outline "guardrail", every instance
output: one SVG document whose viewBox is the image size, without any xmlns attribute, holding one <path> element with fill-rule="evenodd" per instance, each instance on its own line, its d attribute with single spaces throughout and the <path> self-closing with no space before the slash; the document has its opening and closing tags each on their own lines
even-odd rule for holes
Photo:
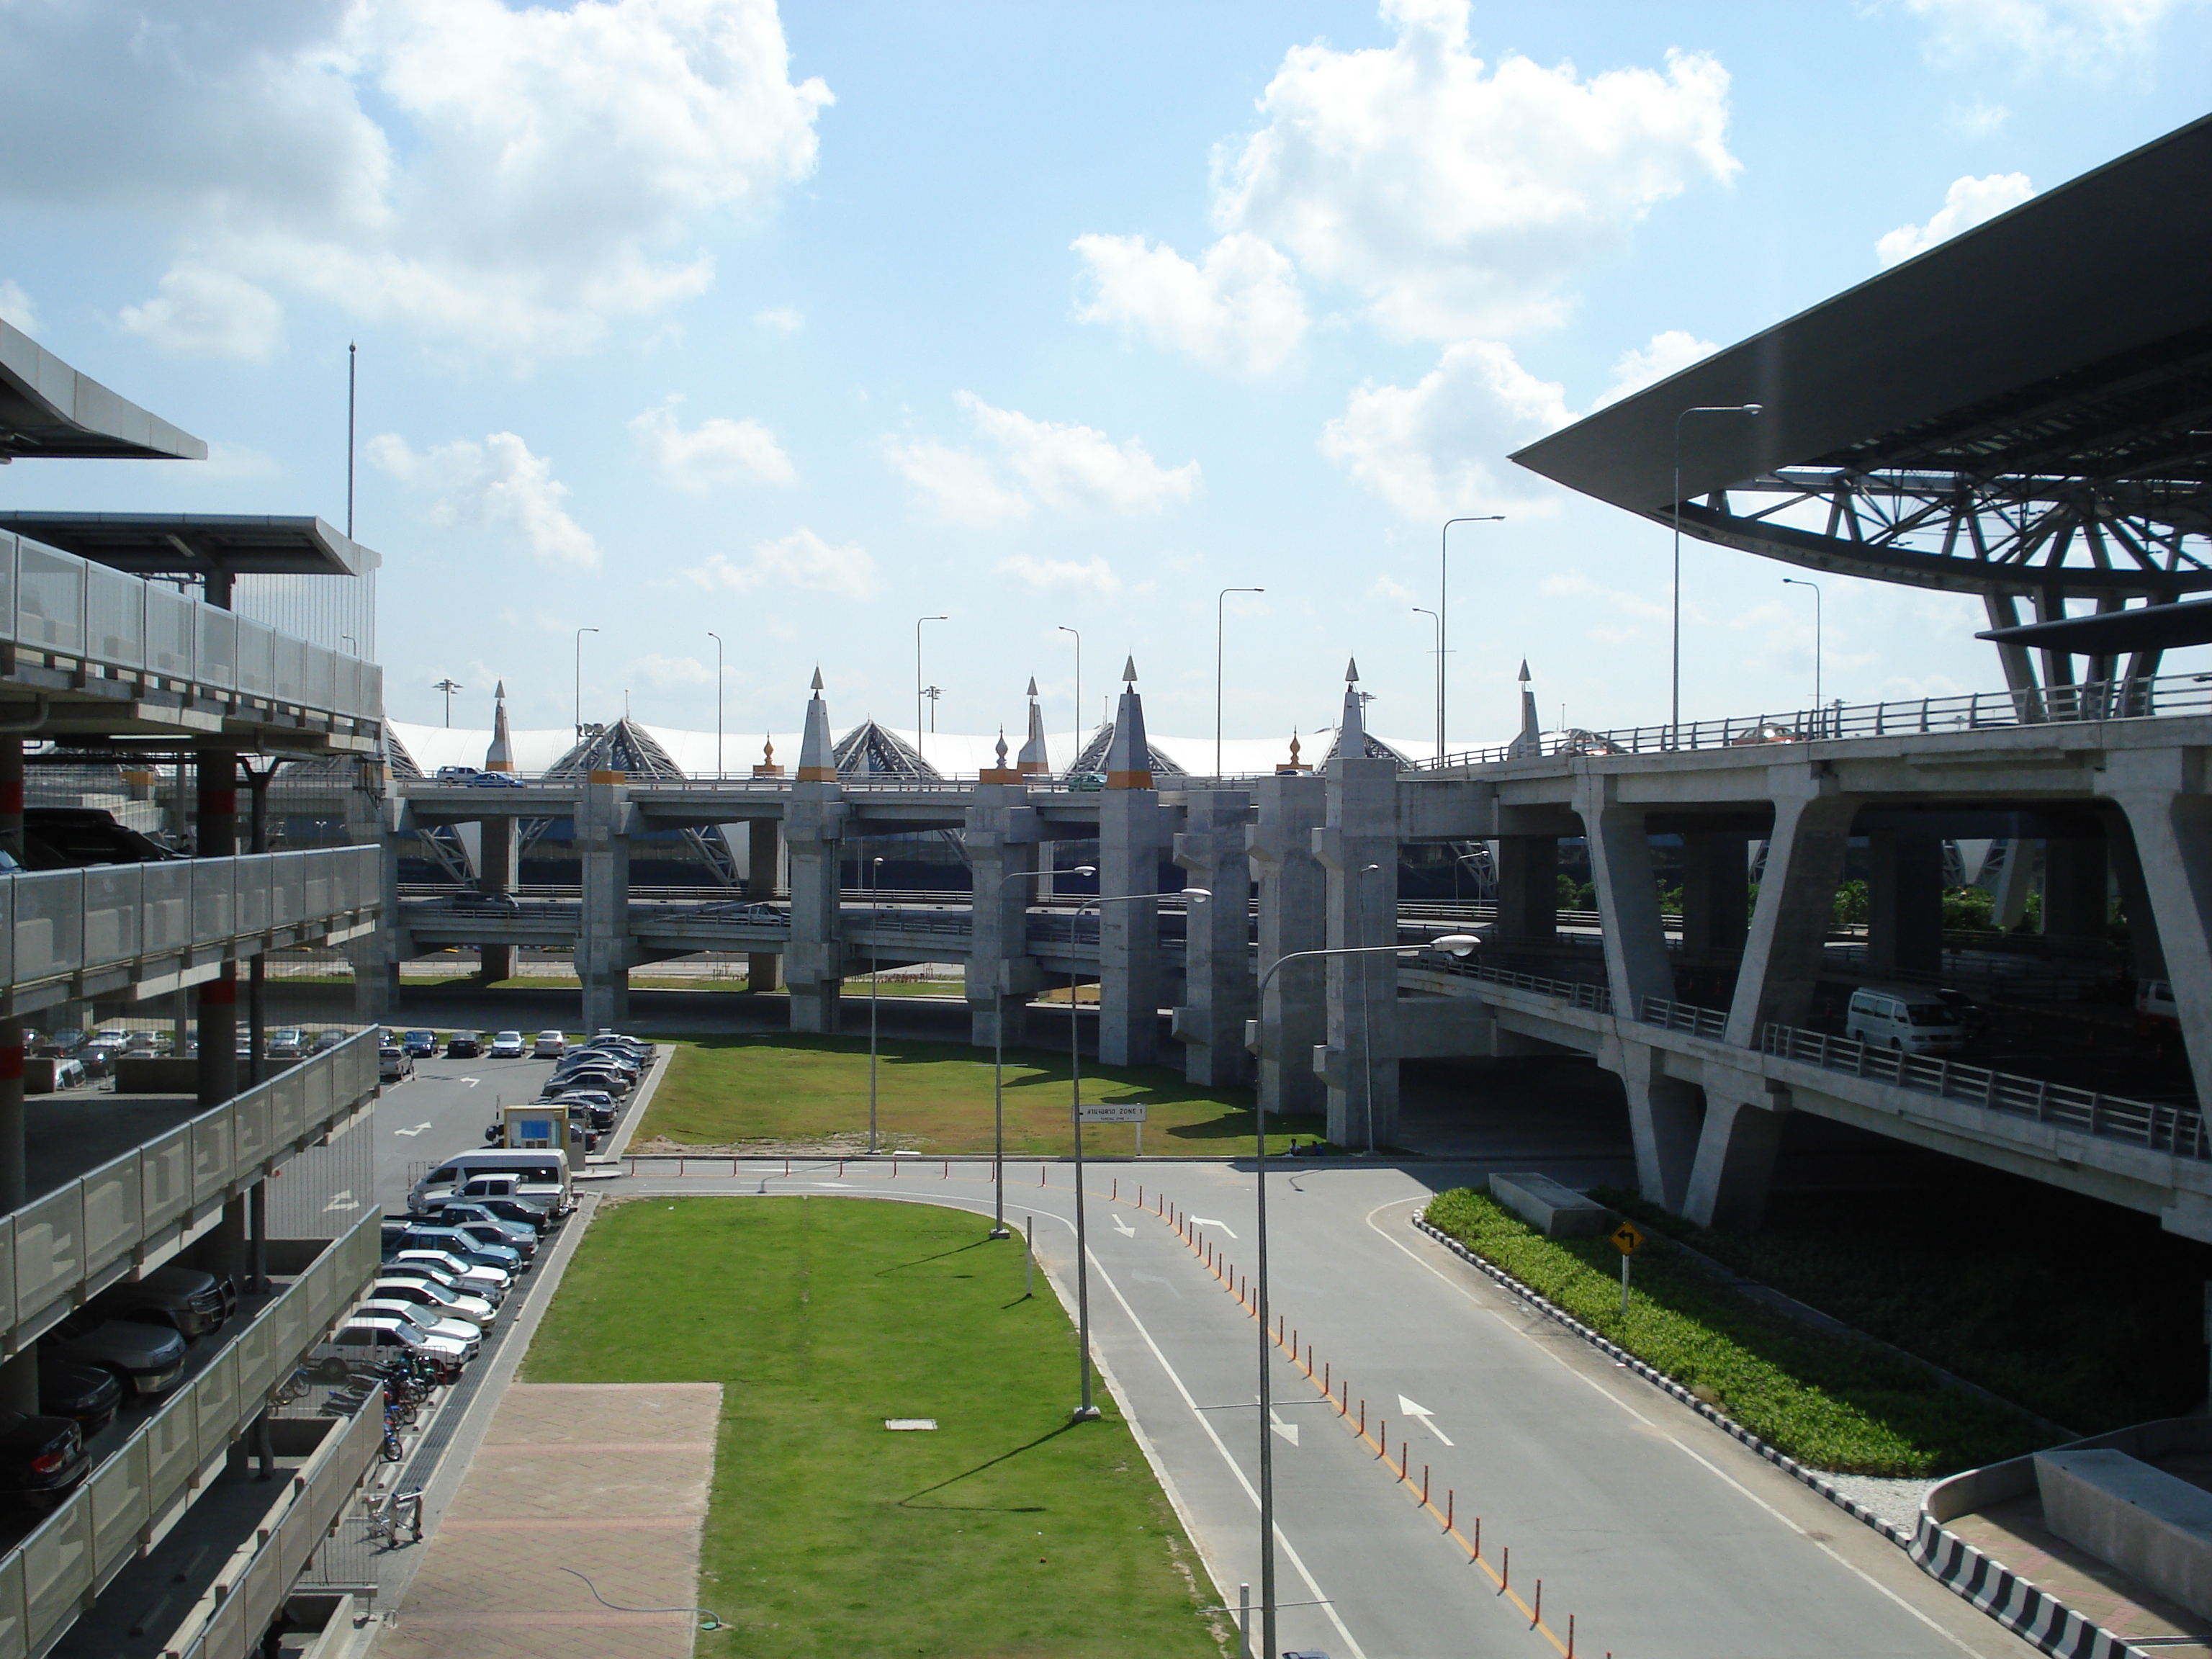
<svg viewBox="0 0 2212 1659">
<path fill-rule="evenodd" d="M 0 532 L 0 641 L 116 673 L 163 678 L 268 703 L 369 721 L 381 719 L 381 670 L 377 665 L 321 647 L 147 580 L 9 533 Z"/>
<path fill-rule="evenodd" d="M 1612 998 L 1607 987 L 1583 981 L 1566 981 L 1507 969 L 1477 962 L 1455 960 L 1425 966 L 1505 988 L 1560 998 L 1575 1008 L 1602 1013 L 1612 1012 Z"/>
<path fill-rule="evenodd" d="M 380 904 L 382 850 L 365 846 L 110 866 L 21 874 L 0 881 L 0 985 L 21 987 L 144 958 L 222 946 L 237 939 L 304 925 Z"/>
<path fill-rule="evenodd" d="M 380 1254 L 380 1215 L 370 1214 L 323 1252 L 297 1279 L 264 1306 L 210 1364 L 181 1387 L 36 1528 L 0 1559 L 0 1654 L 39 1654 L 81 1613 L 87 1597 L 139 1549 L 145 1532 L 265 1407 L 270 1391 L 287 1378 L 376 1271 Z M 293 1541 L 321 1535 L 303 1526 L 292 1534 Z M 359 1420 L 372 1422 L 380 1443 L 381 1419 L 373 1412 Z M 258 1638 L 266 1620 L 249 1633 Z"/>
<path fill-rule="evenodd" d="M 264 1083 L 164 1133 L 0 1218 L 0 1352 L 16 1353 L 67 1308 L 87 1281 L 236 1192 L 326 1129 L 378 1088 L 378 1032 L 372 1029 L 293 1066 Z"/>
<path fill-rule="evenodd" d="M 1648 996 L 1643 1000 L 1641 1022 L 1659 1024 L 1666 1029 L 1717 1041 L 1724 1038 L 1728 1016 L 1726 1012 Z"/>
<path fill-rule="evenodd" d="M 2197 1107 L 2135 1100 L 1869 1045 L 1770 1023 L 1764 1030 L 1761 1049 L 1768 1055 L 1894 1085 L 2001 1113 L 2196 1159 L 2212 1159 L 2212 1146 Z"/>
<path fill-rule="evenodd" d="M 1493 764 L 1509 760 L 1570 756 L 1609 756 L 1869 738 L 2024 726 L 2212 714 L 2212 681 L 2197 675 L 2179 675 L 1804 710 L 1680 725 L 1652 725 L 1599 732 L 1570 730 L 1545 733 L 1540 738 L 1450 753 L 1415 768 L 1423 770 Z"/>
</svg>

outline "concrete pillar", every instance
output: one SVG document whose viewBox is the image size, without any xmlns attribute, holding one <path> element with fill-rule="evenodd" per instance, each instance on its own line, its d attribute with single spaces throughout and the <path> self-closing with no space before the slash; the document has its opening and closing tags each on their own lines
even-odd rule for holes
<svg viewBox="0 0 2212 1659">
<path fill-rule="evenodd" d="M 1398 867 L 1397 763 L 1390 759 L 1340 756 L 1328 763 L 1326 824 L 1314 835 L 1315 851 L 1326 872 L 1326 946 L 1333 951 L 1397 944 Z M 1314 1063 L 1327 1087 L 1328 1139 L 1362 1151 L 1395 1144 L 1399 1097 L 1396 959 L 1387 956 L 1326 958 L 1327 1043 L 1315 1051 Z"/>
<path fill-rule="evenodd" d="M 615 771 L 593 771 L 578 795 L 575 823 L 580 867 L 580 906 L 574 960 L 581 989 L 581 1029 L 587 1035 L 604 1029 L 618 1029 L 629 1023 L 629 971 L 635 959 L 628 916 L 630 810 L 624 775 Z"/>
<path fill-rule="evenodd" d="M 1596 905 L 1602 920 L 1602 937 L 1614 1014 L 1622 1019 L 1640 1020 L 1645 999 L 1674 1000 L 1674 990 L 1650 850 L 1646 808 L 1618 803 L 1613 793 L 1620 780 L 1610 775 L 1586 775 L 1577 786 L 1575 808 L 1583 823 L 1589 854 Z"/>
<path fill-rule="evenodd" d="M 1251 796 L 1246 790 L 1192 791 L 1185 799 L 1185 830 L 1174 837 L 1173 860 L 1213 897 L 1188 907 L 1185 953 L 1185 996 L 1174 1018 L 1174 1034 L 1183 1044 L 1186 1079 L 1208 1087 L 1235 1087 L 1249 1081 L 1252 1061 L 1244 1044 L 1246 1023 L 1255 1015 L 1255 978 L 1249 943 L 1251 873 L 1246 841 Z"/>
<path fill-rule="evenodd" d="M 1808 1013 L 1821 969 L 1825 940 L 1833 924 L 1834 896 L 1842 877 L 1850 827 L 1858 798 L 1844 795 L 1808 763 L 1768 769 L 1775 815 L 1759 888 L 1729 1014 L 1725 1040 L 1741 1046 L 1756 1046 L 1767 1023 L 1801 1025 Z"/>
<path fill-rule="evenodd" d="M 1939 974 L 1942 969 L 1942 848 L 1936 835 L 1884 827 L 1870 833 L 1867 965 L 1872 973 Z"/>
<path fill-rule="evenodd" d="M 1158 1012 L 1164 1000 L 1160 965 L 1158 902 L 1147 897 L 1099 906 L 1099 1062 L 1119 1066 L 1149 1066 L 1158 1059 Z M 1115 787 L 1099 794 L 1101 896 L 1153 894 L 1159 890 L 1159 868 L 1167 839 L 1158 793 L 1149 787 Z"/>
<path fill-rule="evenodd" d="M 748 863 L 743 896 L 749 901 L 766 902 L 774 899 L 778 885 L 781 838 L 778 822 L 771 817 L 750 820 L 746 826 Z M 746 955 L 748 991 L 761 993 L 778 989 L 782 982 L 782 962 L 780 953 L 756 952 Z"/>
<path fill-rule="evenodd" d="M 1258 888 L 1258 974 L 1286 955 L 1326 946 L 1326 872 L 1314 854 L 1314 836 L 1327 820 L 1327 780 L 1311 774 L 1262 778 L 1255 784 L 1255 818 L 1247 832 L 1248 859 Z M 1325 1091 L 1312 1064 L 1313 1051 L 1328 1041 L 1325 976 L 1320 962 L 1295 963 L 1273 975 L 1260 1001 L 1261 1052 L 1257 1070 L 1258 1107 L 1262 1113 L 1316 1114 L 1324 1107 Z"/>
<path fill-rule="evenodd" d="M 1749 1086 L 1735 1091 L 1707 1083 L 1705 1108 L 1683 1213 L 1698 1224 L 1741 1231 L 1756 1231 L 1763 1220 L 1782 1125 L 1782 1111 L 1747 1098 L 1755 1080 L 1747 1080 Z"/>
<path fill-rule="evenodd" d="M 802 781 L 793 784 L 783 828 L 789 865 L 791 935 L 782 967 L 790 991 L 792 1030 L 835 1034 L 840 1028 L 843 955 L 840 926 L 841 864 L 849 808 L 835 781 Z"/>
<path fill-rule="evenodd" d="M 12 1212 L 27 1202 L 27 1155 L 24 1080 L 24 1021 L 13 1016 L 13 995 L 0 993 L 0 1212 Z M 24 854 L 23 823 L 24 800 L 23 742 L 19 735 L 0 734 L 0 846 L 20 861 Z M 27 1373 L 23 1359 L 0 1370 L 0 1395 L 7 1395 L 11 1376 L 18 1385 L 27 1375 L 33 1404 L 19 1408 L 35 1413 L 35 1364 Z"/>
<path fill-rule="evenodd" d="M 2010 932 L 2025 920 L 2027 902 L 2040 868 L 2042 843 L 2037 840 L 2013 837 L 2006 844 L 2006 855 L 1993 888 L 1992 927 L 2001 932 Z"/>
<path fill-rule="evenodd" d="M 236 1048 L 237 994 L 234 962 L 224 961 L 216 976 L 199 984 L 193 993 L 196 1015 L 198 1100 L 203 1109 L 224 1103 L 238 1093 Z M 231 750 L 202 752 L 197 762 L 197 851 L 202 858 L 234 856 L 238 844 L 237 757 Z"/>
<path fill-rule="evenodd" d="M 2108 937 L 2111 876 L 2103 839 L 2091 836 L 2054 837 L 2046 842 L 2041 930 L 2044 935 L 2102 945 Z"/>
<path fill-rule="evenodd" d="M 1698 1087 L 1663 1075 L 1662 1052 L 1644 1044 L 1623 1041 L 1618 1056 L 1605 1055 L 1605 1062 L 1622 1078 L 1629 1109 L 1639 1193 L 1645 1199 L 1678 1214 L 1683 1211 L 1704 1117 L 1702 1095 Z"/>
<path fill-rule="evenodd" d="M 481 824 L 477 888 L 484 894 L 511 893 L 519 882 L 518 822 L 513 816 L 485 817 Z M 480 943 L 480 977 L 487 985 L 513 978 L 514 948 L 511 944 Z"/>
<path fill-rule="evenodd" d="M 1748 929 L 1748 837 L 1741 832 L 1692 831 L 1682 835 L 1682 942 L 1685 957 L 1702 963 L 1740 958 Z"/>
<path fill-rule="evenodd" d="M 971 949 L 965 972 L 965 994 L 970 1013 L 971 1042 L 980 1047 L 1019 1047 L 1024 1038 L 1024 1009 L 1042 983 L 1041 968 L 1028 949 L 1029 908 L 1039 848 L 1037 817 L 1022 786 L 986 783 L 974 787 L 962 836 L 971 868 Z"/>
<path fill-rule="evenodd" d="M 2146 886 L 2142 862 L 2125 815 L 2109 806 L 2099 812 L 2105 827 L 2105 843 L 2128 933 L 2131 971 L 2138 980 L 2166 978 L 2156 916 Z"/>
<path fill-rule="evenodd" d="M 2106 792 L 2126 815 L 2142 868 L 2147 896 L 2157 915 L 2159 939 L 2199 1099 L 2212 1099 L 2212 799 L 2203 793 L 2192 752 L 2178 748 L 2155 750 L 2108 750 L 2106 758 Z"/>
<path fill-rule="evenodd" d="M 1498 940 L 1552 942 L 1557 934 L 1559 858 L 1557 836 L 1508 836 L 1498 838 L 1497 864 L 1497 917 L 1494 932 Z"/>
<path fill-rule="evenodd" d="M 398 921 L 398 837 L 392 828 L 397 801 L 385 793 L 386 774 L 380 763 L 363 763 L 358 787 L 347 793 L 346 835 L 349 845 L 379 844 L 385 849 L 380 872 L 380 925 L 375 933 L 348 945 L 354 976 L 354 1018 L 362 1025 L 388 1023 L 397 1018 L 399 1003 L 400 963 L 412 951 Z M 253 850 L 265 850 L 265 819 L 260 808 L 266 790 L 257 789 Z M 262 960 L 256 955 L 248 998 L 255 998 Z M 256 1034 L 254 1052 L 260 1053 L 260 1014 L 248 1015 Z"/>
</svg>

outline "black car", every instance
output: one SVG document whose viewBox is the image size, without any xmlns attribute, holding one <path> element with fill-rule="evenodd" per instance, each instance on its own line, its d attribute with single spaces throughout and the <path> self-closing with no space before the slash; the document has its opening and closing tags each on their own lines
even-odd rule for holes
<svg viewBox="0 0 2212 1659">
<path fill-rule="evenodd" d="M 520 911 L 520 903 L 513 895 L 501 892 L 483 893 L 472 889 L 465 889 L 452 895 L 449 902 L 453 908 L 515 913 Z"/>
<path fill-rule="evenodd" d="M 617 1107 L 612 1097 L 602 1091 L 578 1091 L 544 1097 L 544 1103 L 560 1103 L 573 1115 L 587 1110 L 592 1127 L 603 1131 L 612 1128 L 617 1112 Z"/>
<path fill-rule="evenodd" d="M 181 856 L 138 831 L 124 827 L 110 812 L 90 808 L 30 807 L 24 811 L 24 866 L 33 872 L 113 864 L 161 861 Z"/>
<path fill-rule="evenodd" d="M 634 1086 L 634 1079 L 611 1067 L 589 1067 L 573 1070 L 548 1079 L 541 1091 L 548 1097 L 578 1092 L 598 1092 L 617 1097 L 627 1095 Z"/>
<path fill-rule="evenodd" d="M 0 1492 L 14 1492 L 38 1507 L 46 1507 L 59 1494 L 76 1486 L 88 1473 L 91 1459 L 84 1449 L 82 1432 L 77 1422 L 67 1416 L 29 1415 L 0 1407 Z"/>
<path fill-rule="evenodd" d="M 475 1031 L 456 1031 L 448 1039 L 446 1048 L 446 1055 L 449 1058 L 482 1058 L 484 1046 L 482 1034 Z"/>
<path fill-rule="evenodd" d="M 120 1379 L 103 1368 L 75 1363 L 58 1354 L 41 1349 L 38 1360 L 39 1405 L 42 1414 L 74 1420 L 85 1437 L 92 1436 L 113 1421 L 124 1396 Z"/>
<path fill-rule="evenodd" d="M 410 1057 L 416 1059 L 436 1058 L 441 1045 L 434 1030 L 409 1030 L 402 1034 L 400 1045 Z"/>
</svg>

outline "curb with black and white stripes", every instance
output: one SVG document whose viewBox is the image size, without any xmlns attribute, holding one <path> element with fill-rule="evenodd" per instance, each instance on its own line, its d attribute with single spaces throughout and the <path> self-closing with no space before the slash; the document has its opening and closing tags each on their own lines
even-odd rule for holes
<svg viewBox="0 0 2212 1659">
<path fill-rule="evenodd" d="M 1923 1571 L 2014 1633 L 2059 1659 L 2130 1659 L 2137 1651 L 1948 1530 L 1924 1512 L 1911 1535 L 1842 1493 L 1831 1482 L 1692 1394 L 1689 1390 L 1590 1328 L 1415 1212 L 1412 1224 L 1522 1301 L 1692 1411 L 1902 1549 Z"/>
</svg>

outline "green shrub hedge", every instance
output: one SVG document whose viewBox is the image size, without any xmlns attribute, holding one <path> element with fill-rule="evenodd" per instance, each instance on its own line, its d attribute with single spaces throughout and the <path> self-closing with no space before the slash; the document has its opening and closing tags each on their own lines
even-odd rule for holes
<svg viewBox="0 0 2212 1659">
<path fill-rule="evenodd" d="M 1822 1333 L 1758 1305 L 1662 1239 L 1653 1239 L 1635 1260 L 1628 1316 L 1621 1316 L 1617 1253 L 1605 1239 L 1548 1240 L 1490 1198 L 1462 1188 L 1438 1194 L 1426 1207 L 1429 1222 L 1685 1388 L 1706 1389 L 1719 1409 L 1758 1436 L 1809 1467 L 1828 1471 L 1892 1476 L 1936 1476 L 2023 1454 L 2051 1441 L 2026 1414 L 1949 1385 L 1925 1365 L 1850 1336 Z"/>
</svg>

